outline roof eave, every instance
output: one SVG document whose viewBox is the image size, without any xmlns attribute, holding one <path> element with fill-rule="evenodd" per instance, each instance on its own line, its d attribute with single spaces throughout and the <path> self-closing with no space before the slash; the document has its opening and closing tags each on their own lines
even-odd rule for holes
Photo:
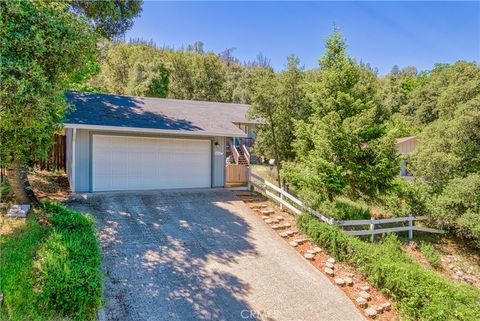
<svg viewBox="0 0 480 321">
<path fill-rule="evenodd" d="M 171 130 L 150 128 L 130 127 L 115 126 L 97 125 L 82 124 L 64 123 L 64 127 L 67 128 L 85 129 L 92 130 L 108 131 L 129 132 L 138 132 L 149 133 L 168 134 L 172 135 L 193 136 L 204 136 L 210 137 L 214 136 L 231 137 L 247 137 L 248 135 L 239 129 L 234 132 L 217 132 L 199 131 L 177 130 Z"/>
</svg>

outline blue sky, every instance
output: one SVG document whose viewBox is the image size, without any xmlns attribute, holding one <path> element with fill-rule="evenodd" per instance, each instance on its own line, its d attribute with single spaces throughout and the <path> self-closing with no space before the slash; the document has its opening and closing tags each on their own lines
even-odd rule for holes
<svg viewBox="0 0 480 321">
<path fill-rule="evenodd" d="M 127 32 L 126 39 L 139 37 L 148 40 L 152 40 L 158 45 L 178 48 L 198 40 L 204 41 L 205 49 L 218 53 L 228 48 L 236 48 L 233 55 L 242 61 L 254 60 L 259 52 L 270 59 L 272 66 L 277 70 L 283 69 L 288 54 L 296 54 L 307 69 L 316 67 L 324 49 L 323 40 L 331 31 L 334 23 L 340 28 L 347 40 L 349 53 L 357 59 L 370 64 L 382 74 L 386 74 L 396 64 L 402 67 L 414 64 L 419 70 L 431 69 L 436 62 L 452 63 L 457 60 L 480 61 L 480 2 L 162 2 L 145 0 L 141 17 L 136 20 L 132 29 Z"/>
</svg>

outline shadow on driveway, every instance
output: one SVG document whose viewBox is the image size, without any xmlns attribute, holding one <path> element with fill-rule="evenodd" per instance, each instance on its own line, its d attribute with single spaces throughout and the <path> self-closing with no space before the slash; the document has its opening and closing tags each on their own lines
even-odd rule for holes
<svg viewBox="0 0 480 321">
<path fill-rule="evenodd" d="M 105 312 L 107 320 L 252 320 L 256 317 L 250 314 L 251 306 L 243 299 L 248 293 L 251 287 L 234 275 L 214 269 L 208 261 L 229 265 L 236 263 L 236 258 L 245 255 L 256 255 L 256 251 L 249 233 L 250 226 L 241 217 L 237 216 L 228 208 L 233 199 L 229 191 L 200 191 L 168 191 L 146 192 L 141 194 L 127 193 L 111 193 L 87 194 L 84 199 L 78 198 L 69 201 L 67 205 L 78 210 L 90 213 L 96 218 L 103 255 L 103 268 L 106 273 L 105 288 Z"/>
</svg>

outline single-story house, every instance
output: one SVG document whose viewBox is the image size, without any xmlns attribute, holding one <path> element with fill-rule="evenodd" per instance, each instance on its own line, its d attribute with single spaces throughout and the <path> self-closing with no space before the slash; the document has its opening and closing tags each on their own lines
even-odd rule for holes
<svg viewBox="0 0 480 321">
<path fill-rule="evenodd" d="M 248 133 L 255 125 L 255 121 L 250 121 L 245 117 L 249 105 L 239 104 L 123 96 L 92 93 L 71 92 L 66 95 L 68 100 L 74 107 L 66 116 L 64 123 L 66 139 L 67 171 L 72 192 L 83 192 L 187 188 L 213 188 L 226 186 L 225 166 L 227 141 L 248 137 Z"/>
<path fill-rule="evenodd" d="M 410 154 L 415 150 L 417 143 L 417 137 L 415 136 L 411 136 L 407 137 L 404 137 L 396 139 L 395 144 L 396 149 L 398 154 L 403 156 L 403 160 L 402 160 L 400 172 L 400 176 L 411 176 L 411 174 L 407 171 L 408 159 Z"/>
</svg>

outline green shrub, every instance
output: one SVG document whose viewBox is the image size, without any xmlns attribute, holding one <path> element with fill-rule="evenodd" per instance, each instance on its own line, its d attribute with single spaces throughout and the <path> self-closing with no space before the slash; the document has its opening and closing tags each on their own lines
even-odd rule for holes
<svg viewBox="0 0 480 321">
<path fill-rule="evenodd" d="M 359 202 L 355 202 L 349 199 L 345 198 L 338 198 L 333 201 L 326 201 L 321 204 L 318 208 L 318 210 L 327 216 L 339 220 L 351 220 L 370 219 L 371 216 L 369 207 L 365 204 Z"/>
<path fill-rule="evenodd" d="M 473 173 L 464 178 L 457 178 L 450 180 L 440 195 L 432 201 L 431 207 L 432 217 L 442 225 L 447 228 L 453 228 L 459 236 L 473 241 L 478 246 L 480 246 L 480 173 Z"/>
<path fill-rule="evenodd" d="M 382 243 L 370 243 L 364 242 L 359 239 L 345 234 L 337 228 L 321 222 L 310 214 L 302 214 L 298 220 L 298 227 L 306 233 L 311 240 L 323 247 L 339 260 L 344 261 L 353 266 L 362 273 L 374 284 L 393 299 L 397 304 L 398 309 L 401 314 L 411 319 L 428 320 L 469 320 L 473 321 L 480 320 L 480 290 L 468 285 L 454 283 L 441 278 L 433 272 L 427 270 L 411 259 L 401 248 L 401 244 L 395 235 L 387 236 Z"/>
<path fill-rule="evenodd" d="M 47 240 L 40 247 L 35 264 L 38 274 L 38 287 L 40 291 L 40 300 L 48 307 L 56 311 L 62 315 L 71 317 L 78 320 L 90 320 L 95 318 L 95 313 L 102 302 L 101 297 L 102 288 L 100 267 L 101 259 L 98 243 L 95 235 L 92 218 L 79 212 L 73 211 L 55 203 L 46 202 L 41 205 L 46 212 L 51 214 L 49 219 L 52 224 L 52 230 Z"/>
<path fill-rule="evenodd" d="M 422 253 L 430 264 L 434 267 L 436 268 L 440 267 L 441 263 L 441 256 L 439 252 L 429 243 L 425 242 L 421 242 L 419 248 Z"/>
<path fill-rule="evenodd" d="M 378 207 L 380 212 L 381 212 L 386 216 L 402 217 L 411 214 L 417 216 L 426 215 L 427 196 L 424 190 L 425 189 L 421 182 L 409 182 L 402 178 L 396 178 L 390 189 L 377 196 L 375 202 L 375 207 Z"/>
</svg>

